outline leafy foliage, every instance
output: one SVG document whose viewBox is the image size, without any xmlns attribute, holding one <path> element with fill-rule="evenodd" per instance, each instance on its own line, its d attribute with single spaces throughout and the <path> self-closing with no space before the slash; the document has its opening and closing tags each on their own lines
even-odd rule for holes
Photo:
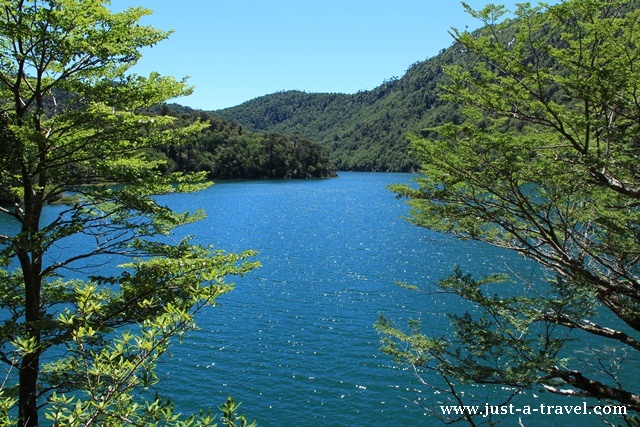
<svg viewBox="0 0 640 427">
<path fill-rule="evenodd" d="M 522 277 L 512 277 L 509 288 L 494 278 L 478 281 L 460 272 L 439 284 L 440 289 L 457 295 L 479 307 L 474 312 L 450 315 L 454 339 L 426 336 L 416 324 L 408 335 L 382 317 L 378 326 L 385 335 L 385 351 L 418 368 L 436 371 L 445 382 L 440 389 L 461 403 L 456 383 L 507 384 L 514 390 L 504 401 L 516 399 L 518 391 L 537 385 L 554 394 L 597 399 L 603 403 L 624 405 L 631 411 L 640 411 L 640 396 L 634 389 L 638 386 L 623 375 L 635 363 L 623 355 L 640 351 L 637 335 L 640 325 L 638 176 L 638 133 L 640 126 L 637 96 L 640 80 L 637 74 L 640 12 L 633 1 L 566 1 L 554 6 L 519 5 L 514 22 L 501 20 L 505 9 L 491 5 L 480 11 L 468 10 L 486 25 L 479 34 L 454 31 L 454 39 L 464 50 L 472 67 L 456 64 L 446 69 L 450 79 L 442 99 L 463 103 L 468 118 L 461 124 L 449 123 L 425 131 L 429 138 L 413 136 L 413 151 L 422 164 L 423 176 L 417 180 L 418 187 L 394 186 L 399 196 L 409 197 L 416 225 L 512 250 L 538 263 L 545 274 L 542 280 L 530 281 Z M 592 359 L 580 357 L 581 348 L 569 340 L 588 337 Z M 466 414 L 461 418 L 475 426 L 472 415 Z"/>
<path fill-rule="evenodd" d="M 147 77 L 126 74 L 140 57 L 139 49 L 163 41 L 169 34 L 138 23 L 150 11 L 136 7 L 114 14 L 99 0 L 22 1 L 2 0 L 0 4 L 0 136 L 0 185 L 4 202 L 0 210 L 7 231 L 0 235 L 0 359 L 8 369 L 0 394 L 0 425 L 15 425 L 37 427 L 41 412 L 56 425 L 73 426 L 106 425 L 211 425 L 211 417 L 184 419 L 173 413 L 170 403 L 159 398 L 148 400 L 141 394 L 155 383 L 154 365 L 171 341 L 194 327 L 194 315 L 233 288 L 224 278 L 249 272 L 258 265 L 247 260 L 255 253 L 230 254 L 172 235 L 176 227 L 198 220 L 205 214 L 200 211 L 179 213 L 160 203 L 156 195 L 197 191 L 209 185 L 204 174 L 161 173 L 162 159 L 149 160 L 149 154 L 163 144 L 185 144 L 208 125 L 197 120 L 178 126 L 174 117 L 147 115 L 149 108 L 192 91 L 185 82 L 153 73 Z M 71 192 L 75 201 L 54 211 L 51 219 L 43 214 L 46 204 Z M 114 263 L 120 263 L 120 273 L 109 273 Z"/>
</svg>

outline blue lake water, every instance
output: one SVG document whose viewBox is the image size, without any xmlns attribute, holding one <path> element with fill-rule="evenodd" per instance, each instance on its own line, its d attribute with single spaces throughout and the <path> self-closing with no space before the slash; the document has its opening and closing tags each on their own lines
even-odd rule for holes
<svg viewBox="0 0 640 427">
<path fill-rule="evenodd" d="M 177 209 L 205 208 L 208 218 L 183 232 L 196 235 L 197 240 L 231 251 L 256 249 L 262 266 L 237 282 L 236 290 L 220 299 L 221 305 L 199 316 L 200 331 L 190 334 L 182 347 L 173 351 L 174 357 L 162 365 L 163 384 L 181 409 L 215 405 L 231 395 L 242 401 L 245 412 L 264 426 L 336 425 L 393 425 L 412 424 L 424 418 L 421 411 L 405 400 L 415 397 L 418 382 L 412 374 L 401 370 L 379 351 L 379 337 L 373 326 L 379 314 L 384 313 L 403 319 L 430 314 L 435 325 L 443 321 L 444 302 L 433 304 L 411 303 L 412 296 L 395 285 L 396 280 L 425 283 L 445 274 L 455 262 L 456 242 L 447 237 L 426 232 L 411 225 L 401 218 L 408 210 L 385 186 L 395 182 L 408 182 L 411 175 L 344 173 L 339 178 L 313 181 L 273 181 L 218 183 L 207 191 L 167 202 Z"/>
<path fill-rule="evenodd" d="M 410 370 L 396 365 L 379 351 L 380 338 L 373 326 L 381 313 L 404 325 L 409 318 L 421 318 L 424 330 L 438 336 L 448 329 L 447 313 L 464 311 L 459 299 L 448 295 L 421 295 L 399 288 L 397 280 L 430 288 L 439 279 L 451 274 L 455 265 L 478 274 L 515 269 L 528 276 L 539 274 L 535 267 L 511 253 L 418 228 L 405 220 L 409 208 L 385 187 L 390 184 L 410 182 L 411 174 L 341 173 L 339 178 L 307 181 L 246 181 L 217 183 L 208 190 L 193 194 L 163 196 L 163 201 L 177 210 L 205 209 L 208 218 L 177 230 L 182 234 L 195 235 L 195 241 L 229 251 L 257 250 L 262 267 L 241 278 L 233 278 L 237 288 L 217 301 L 222 305 L 201 311 L 196 319 L 200 329 L 187 334 L 182 344 L 171 347 L 172 357 L 163 359 L 158 367 L 160 393 L 174 400 L 178 411 L 189 414 L 207 406 L 215 410 L 229 395 L 242 402 L 242 411 L 262 427 L 339 426 L 396 426 L 437 425 L 436 421 L 412 401 L 417 400 L 431 406 L 443 398 L 428 391 Z M 599 419 L 580 417 L 551 417 L 531 418 L 525 425 L 599 425 Z M 524 398 L 536 406 L 541 398 L 532 393 Z M 511 417 L 504 425 L 518 425 L 518 418 Z M 546 402 L 557 398 L 545 395 Z M 50 207 L 50 215 L 60 208 Z"/>
<path fill-rule="evenodd" d="M 410 174 L 341 173 L 339 178 L 313 181 L 272 181 L 217 183 L 207 191 L 187 196 L 170 196 L 165 201 L 178 210 L 205 208 L 209 218 L 180 231 L 195 236 L 198 241 L 233 251 L 256 249 L 262 266 L 237 282 L 236 290 L 220 299 L 222 306 L 208 310 L 197 318 L 200 330 L 189 334 L 183 345 L 173 348 L 173 357 L 160 364 L 161 386 L 174 400 L 178 409 L 187 412 L 218 405 L 230 394 L 243 403 L 244 412 L 262 426 L 317 426 L 430 425 L 436 422 L 411 401 L 435 402 L 439 396 L 429 396 L 412 372 L 393 364 L 389 357 L 380 353 L 380 338 L 373 326 L 381 312 L 403 324 L 410 318 L 422 318 L 425 329 L 439 335 L 449 325 L 444 313 L 462 311 L 459 299 L 445 295 L 420 296 L 396 286 L 397 280 L 429 287 L 438 279 L 449 275 L 456 264 L 480 273 L 505 270 L 505 265 L 532 268 L 510 253 L 420 229 L 405 220 L 409 208 L 385 187 L 390 184 L 410 182 Z"/>
</svg>

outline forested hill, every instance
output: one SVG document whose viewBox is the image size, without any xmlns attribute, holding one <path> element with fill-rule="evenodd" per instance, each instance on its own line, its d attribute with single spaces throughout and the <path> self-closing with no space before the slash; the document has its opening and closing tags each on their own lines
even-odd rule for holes
<svg viewBox="0 0 640 427">
<path fill-rule="evenodd" d="M 329 160 L 325 150 L 318 144 L 299 136 L 282 135 L 274 132 L 252 132 L 235 122 L 228 122 L 209 113 L 174 104 L 164 104 L 155 108 L 151 114 L 176 116 L 179 125 L 197 120 L 209 122 L 209 126 L 199 134 L 196 139 L 184 145 L 177 146 L 169 145 L 161 148 L 160 152 L 169 159 L 168 166 L 169 171 L 175 170 L 189 172 L 206 171 L 210 179 L 235 179 L 318 178 L 335 176 L 335 169 Z"/>
<path fill-rule="evenodd" d="M 234 107 L 213 112 L 217 116 L 238 122 L 255 131 L 271 131 L 300 136 L 321 144 L 328 150 L 332 160 L 340 170 L 379 171 L 409 171 L 417 166 L 408 151 L 408 132 L 420 133 L 423 128 L 449 121 L 458 122 L 460 114 L 456 107 L 438 100 L 438 86 L 444 79 L 443 66 L 458 60 L 459 53 L 454 44 L 435 57 L 412 65 L 403 77 L 390 79 L 375 89 L 351 94 L 308 93 L 297 91 L 286 91 L 260 97 Z"/>
<path fill-rule="evenodd" d="M 352 94 L 307 93 L 298 91 L 287 91 L 259 97 L 237 106 L 212 112 L 217 116 L 240 123 L 255 131 L 271 131 L 300 136 L 319 143 L 328 150 L 330 158 L 339 170 L 380 171 L 408 171 L 418 167 L 414 159 L 409 153 L 408 133 L 421 134 L 427 128 L 450 122 L 459 123 L 464 117 L 456 103 L 439 100 L 440 86 L 446 82 L 445 67 L 452 64 L 470 66 L 474 61 L 473 56 L 455 43 L 432 58 L 413 64 L 401 78 L 393 78 L 384 82 L 377 88 Z M 507 24 L 500 36 L 507 42 L 515 37 L 515 26 Z M 633 10 L 640 7 L 640 0 L 631 0 L 622 10 Z"/>
</svg>

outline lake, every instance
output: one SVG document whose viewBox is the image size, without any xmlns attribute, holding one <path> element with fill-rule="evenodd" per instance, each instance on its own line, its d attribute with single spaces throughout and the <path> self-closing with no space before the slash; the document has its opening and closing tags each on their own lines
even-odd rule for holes
<svg viewBox="0 0 640 427">
<path fill-rule="evenodd" d="M 437 421 L 416 404 L 435 405 L 443 398 L 426 389 L 408 368 L 395 365 L 390 358 L 380 352 L 380 338 L 373 326 L 380 314 L 397 320 L 398 325 L 405 325 L 410 318 L 421 318 L 424 330 L 433 335 L 445 334 L 449 325 L 445 313 L 460 313 L 466 308 L 457 297 L 442 294 L 421 295 L 397 287 L 398 280 L 431 289 L 436 281 L 451 274 L 455 265 L 479 275 L 513 268 L 529 277 L 540 273 L 535 265 L 510 252 L 418 228 L 407 221 L 408 207 L 385 187 L 392 183 L 409 183 L 414 175 L 393 173 L 341 173 L 335 179 L 299 181 L 253 181 L 221 182 L 200 193 L 162 196 L 162 201 L 177 210 L 205 209 L 207 219 L 178 229 L 180 235 L 194 235 L 197 242 L 229 251 L 257 250 L 262 267 L 235 281 L 237 289 L 217 300 L 222 305 L 207 309 L 196 316 L 200 329 L 189 333 L 181 344 L 171 347 L 172 357 L 162 359 L 157 370 L 161 394 L 174 400 L 178 412 L 191 413 L 208 407 L 214 410 L 230 396 L 243 403 L 240 411 L 263 427 L 348 426 L 396 426 L 437 425 Z M 528 417 L 523 425 L 562 425 L 587 426 L 600 424 L 596 417 Z M 582 403 L 532 391 L 523 396 L 524 402 L 534 405 L 557 402 L 578 405 Z M 506 425 L 518 425 L 518 416 L 507 419 Z M 52 217 L 60 207 L 51 206 L 46 214 Z M 58 250 L 73 250 L 71 242 Z M 476 389 L 481 396 L 489 391 Z"/>
<path fill-rule="evenodd" d="M 262 426 L 336 425 L 400 425 L 423 420 L 422 412 L 404 399 L 414 398 L 418 384 L 413 375 L 400 369 L 379 351 L 379 337 L 373 326 L 381 312 L 404 319 L 429 313 L 442 322 L 442 307 L 412 303 L 412 295 L 396 286 L 395 281 L 426 282 L 444 274 L 454 262 L 455 240 L 421 230 L 402 219 L 408 209 L 384 186 L 399 182 L 408 182 L 412 176 L 405 174 L 341 173 L 339 178 L 310 181 L 268 181 L 217 183 L 209 191 L 166 199 L 176 209 L 204 208 L 209 218 L 182 231 L 196 236 L 197 240 L 231 251 L 255 249 L 262 267 L 238 281 L 234 291 L 220 299 L 222 306 L 209 310 L 197 318 L 201 330 L 189 335 L 180 349 L 174 348 L 174 357 L 162 365 L 163 384 L 181 410 L 216 405 L 230 395 L 243 402 L 244 411 Z"/>
<path fill-rule="evenodd" d="M 319 426 L 428 425 L 434 422 L 411 400 L 420 399 L 431 403 L 435 396 L 429 396 L 412 372 L 397 366 L 379 350 L 380 338 L 373 326 L 380 314 L 397 319 L 402 326 L 410 318 L 422 318 L 425 328 L 440 334 L 449 325 L 444 313 L 461 310 L 459 299 L 448 296 L 419 296 L 395 285 L 399 281 L 428 286 L 451 273 L 455 264 L 479 273 L 504 270 L 506 261 L 524 266 L 522 259 L 511 254 L 472 242 L 463 243 L 448 236 L 417 228 L 404 219 L 409 208 L 385 187 L 390 184 L 410 182 L 411 174 L 340 173 L 340 178 L 310 181 L 248 181 L 219 183 L 198 194 L 169 196 L 165 201 L 177 210 L 205 209 L 209 218 L 180 231 L 195 235 L 197 241 L 231 251 L 256 249 L 262 266 L 237 282 L 236 290 L 220 299 L 221 305 L 198 315 L 200 330 L 189 334 L 183 345 L 172 348 L 173 357 L 160 364 L 161 388 L 174 400 L 179 411 L 196 411 L 201 407 L 216 407 L 230 395 L 243 402 L 243 411 L 262 426 Z"/>
</svg>

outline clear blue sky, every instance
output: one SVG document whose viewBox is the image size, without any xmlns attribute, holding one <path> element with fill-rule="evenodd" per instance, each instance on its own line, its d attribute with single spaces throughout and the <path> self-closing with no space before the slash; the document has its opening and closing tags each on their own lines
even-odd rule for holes
<svg viewBox="0 0 640 427">
<path fill-rule="evenodd" d="M 308 92 L 331 92 L 352 93 L 377 87 L 386 79 L 396 76 L 400 78 L 411 64 L 434 56 L 442 49 L 451 45 L 452 40 L 448 32 L 452 27 L 473 29 L 479 26 L 465 11 L 458 0 L 112 0 L 112 10 L 120 10 L 130 6 L 142 6 L 155 12 L 142 22 L 160 29 L 176 31 L 168 39 L 154 47 L 143 51 L 144 56 L 133 71 L 145 75 L 152 71 L 179 78 L 190 76 L 189 83 L 196 87 L 193 95 L 175 100 L 181 104 L 200 109 L 211 110 L 234 106 L 253 98 L 283 90 L 300 90 Z M 478 9 L 490 2 L 484 0 L 465 0 L 472 8 Z M 520 0 L 494 1 L 512 10 Z"/>
</svg>

